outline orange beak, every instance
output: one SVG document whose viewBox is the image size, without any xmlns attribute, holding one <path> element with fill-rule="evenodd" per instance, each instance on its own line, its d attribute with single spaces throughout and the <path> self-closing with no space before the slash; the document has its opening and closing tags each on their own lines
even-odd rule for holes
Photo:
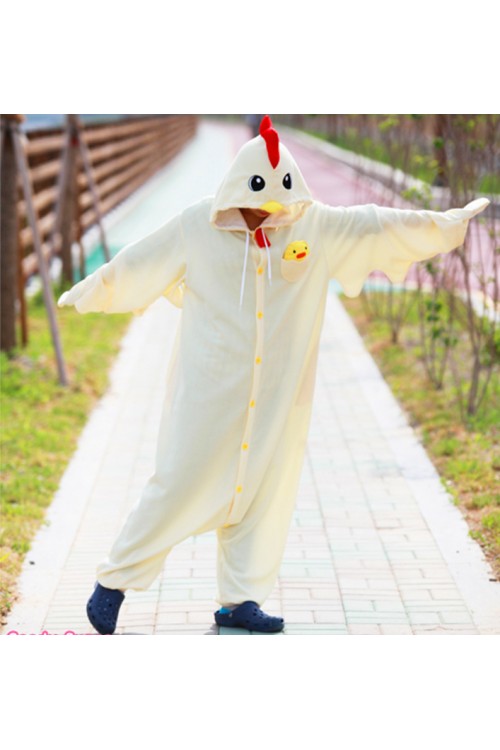
<svg viewBox="0 0 500 750">
<path fill-rule="evenodd" d="M 260 209 L 265 211 L 269 213 L 275 213 L 283 209 L 283 205 L 275 201 L 269 201 L 261 206 L 260 205 Z"/>
</svg>

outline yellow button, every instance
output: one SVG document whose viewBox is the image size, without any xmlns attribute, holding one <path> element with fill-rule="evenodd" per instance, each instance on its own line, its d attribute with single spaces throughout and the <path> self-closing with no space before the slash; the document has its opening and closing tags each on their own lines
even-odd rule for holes
<svg viewBox="0 0 500 750">
<path fill-rule="evenodd" d="M 243 489 L 242 486 L 238 486 L 236 489 L 237 494 L 238 493 L 241 493 Z"/>
<path fill-rule="evenodd" d="M 262 360 L 261 359 L 260 357 L 257 357 L 255 361 L 256 364 L 260 364 Z"/>
<path fill-rule="evenodd" d="M 253 408 L 255 407 L 255 402 L 253 399 L 250 403 L 250 407 Z"/>
<path fill-rule="evenodd" d="M 260 266 L 257 270 L 257 273 L 260 275 L 262 275 L 264 271 L 265 270 L 261 267 Z"/>
<path fill-rule="evenodd" d="M 247 443 L 243 443 L 242 448 L 244 451 L 248 450 L 248 446 L 249 447 Z"/>
<path fill-rule="evenodd" d="M 257 317 L 260 319 L 264 318 L 263 317 L 263 312 L 259 311 L 257 314 Z"/>
</svg>

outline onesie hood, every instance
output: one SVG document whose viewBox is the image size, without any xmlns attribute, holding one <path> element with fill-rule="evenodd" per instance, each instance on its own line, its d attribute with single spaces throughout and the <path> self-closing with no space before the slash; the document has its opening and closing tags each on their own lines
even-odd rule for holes
<svg viewBox="0 0 500 750">
<path fill-rule="evenodd" d="M 260 134 L 246 143 L 237 154 L 214 198 L 210 216 L 210 223 L 215 227 L 221 229 L 245 230 L 247 227 L 239 208 L 263 209 L 271 214 L 261 223 L 262 229 L 279 227 L 293 223 L 302 216 L 307 208 L 313 201 L 312 197 L 298 166 L 287 148 L 281 143 L 269 117 L 265 115 L 260 126 Z"/>
</svg>

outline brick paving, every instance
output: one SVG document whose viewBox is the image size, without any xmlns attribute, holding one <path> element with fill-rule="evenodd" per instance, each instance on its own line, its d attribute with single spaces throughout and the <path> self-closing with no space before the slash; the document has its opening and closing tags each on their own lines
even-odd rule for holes
<svg viewBox="0 0 500 750">
<path fill-rule="evenodd" d="M 500 634 L 500 584 L 495 581 L 478 545 L 469 537 L 466 523 L 448 496 L 434 468 L 360 338 L 332 285 L 322 337 L 314 410 L 299 495 L 277 584 L 263 609 L 286 618 L 285 635 Z M 20 595 L 3 632 L 91 633 L 84 605 L 93 586 L 96 563 L 105 555 L 151 472 L 169 356 L 180 313 L 161 298 L 131 323 L 112 371 L 110 387 L 91 415 L 42 527 L 28 554 L 20 581 Z M 248 631 L 217 628 L 213 623 L 216 540 L 214 532 L 186 540 L 172 550 L 162 574 L 147 592 L 128 592 L 120 614 L 118 634 L 248 635 Z M 124 235 L 127 222 L 140 237 L 141 221 L 153 222 L 152 213 L 163 210 L 159 192 L 167 200 L 174 189 L 177 202 L 191 202 L 179 187 L 179 177 L 203 156 L 212 166 L 218 152 L 221 175 L 235 145 L 244 137 L 240 129 L 228 131 L 213 125 L 202 128 L 196 142 L 156 179 L 156 190 L 146 190 L 142 199 L 109 232 Z M 220 176 L 212 169 L 205 182 L 201 179 L 198 190 Z"/>
</svg>

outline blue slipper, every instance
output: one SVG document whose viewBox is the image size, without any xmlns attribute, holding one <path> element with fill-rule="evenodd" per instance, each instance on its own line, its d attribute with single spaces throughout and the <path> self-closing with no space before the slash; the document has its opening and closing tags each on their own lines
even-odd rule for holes
<svg viewBox="0 0 500 750">
<path fill-rule="evenodd" d="M 110 635 L 114 633 L 116 626 L 119 610 L 126 595 L 119 590 L 106 588 L 97 582 L 94 591 L 87 603 L 87 616 L 94 628 L 102 635 Z"/>
<path fill-rule="evenodd" d="M 284 629 L 285 625 L 283 618 L 270 616 L 262 611 L 256 602 L 252 601 L 246 601 L 227 613 L 225 610 L 219 610 L 214 613 L 215 622 L 220 626 L 239 628 L 267 633 L 274 632 L 278 632 Z"/>
</svg>

